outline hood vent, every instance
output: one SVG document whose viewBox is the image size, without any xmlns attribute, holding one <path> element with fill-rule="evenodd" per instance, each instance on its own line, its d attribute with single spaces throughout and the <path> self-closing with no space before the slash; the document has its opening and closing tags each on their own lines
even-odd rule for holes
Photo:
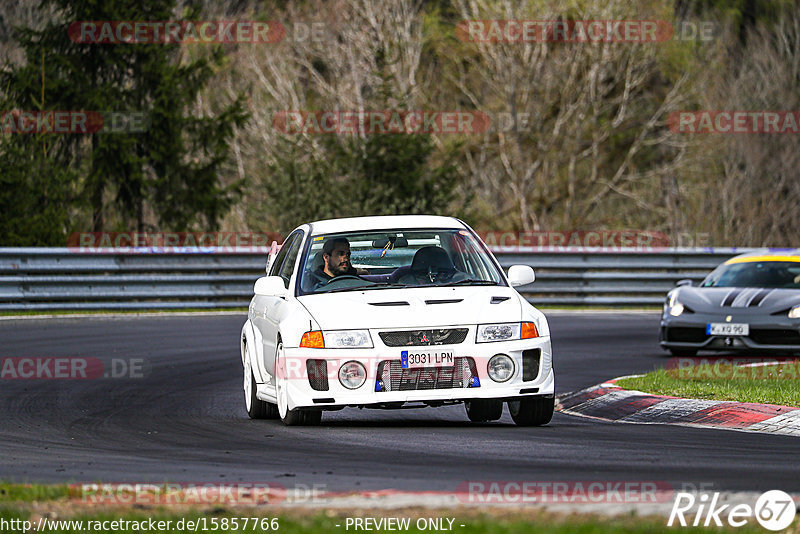
<svg viewBox="0 0 800 534">
<path fill-rule="evenodd" d="M 438 299 L 436 300 L 425 300 L 425 303 L 429 305 L 434 304 L 445 304 L 458 303 L 463 301 L 463 299 Z"/>
<path fill-rule="evenodd" d="M 509 300 L 510 297 L 504 296 L 493 296 L 490 301 L 490 304 L 496 304 Z"/>
<path fill-rule="evenodd" d="M 389 301 L 385 302 L 373 302 L 369 303 L 370 305 L 377 306 L 409 306 L 409 303 L 405 301 Z"/>
</svg>

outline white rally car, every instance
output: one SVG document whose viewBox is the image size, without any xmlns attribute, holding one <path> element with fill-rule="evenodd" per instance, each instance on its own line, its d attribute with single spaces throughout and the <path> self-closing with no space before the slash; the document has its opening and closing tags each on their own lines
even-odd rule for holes
<svg viewBox="0 0 800 534">
<path fill-rule="evenodd" d="M 457 219 L 435 216 L 382 216 L 319 221 L 300 226 L 287 237 L 278 253 L 270 256 L 266 275 L 256 281 L 247 319 L 240 334 L 246 408 L 251 418 L 281 418 L 285 424 L 319 424 L 323 411 L 349 407 L 370 408 L 433 407 L 464 402 L 469 420 L 480 422 L 500 419 L 504 401 L 517 425 L 542 425 L 551 421 L 554 405 L 554 377 L 549 328 L 546 318 L 513 288 L 535 281 L 531 266 L 514 265 L 506 277 L 494 256 L 470 227 Z"/>
</svg>

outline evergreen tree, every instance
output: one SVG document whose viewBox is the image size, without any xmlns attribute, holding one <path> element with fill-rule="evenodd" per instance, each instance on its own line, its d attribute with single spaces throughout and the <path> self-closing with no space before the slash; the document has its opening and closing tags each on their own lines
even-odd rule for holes
<svg viewBox="0 0 800 534">
<path fill-rule="evenodd" d="M 150 216 L 161 229 L 186 230 L 198 225 L 204 229 L 213 229 L 240 193 L 241 183 L 223 186 L 219 178 L 235 127 L 246 121 L 242 96 L 212 116 L 200 117 L 194 110 L 199 92 L 208 84 L 224 57 L 221 47 L 214 47 L 204 53 L 208 45 L 187 45 L 195 58 L 186 59 L 179 43 L 98 44 L 74 42 L 69 35 L 70 24 L 77 21 L 173 21 L 176 0 L 155 0 L 144 3 L 134 0 L 43 0 L 40 10 L 54 8 L 60 16 L 41 30 L 19 29 L 18 41 L 28 60 L 23 66 L 6 65 L 0 77 L 11 107 L 26 110 L 82 110 L 146 115 L 146 132 L 48 135 L 49 151 L 36 150 L 37 143 L 17 142 L 16 152 L 0 147 L 0 165 L 6 166 L 15 156 L 17 164 L 27 160 L 30 177 L 44 165 L 40 158 L 50 158 L 57 168 L 76 171 L 71 178 L 79 181 L 72 186 L 80 194 L 81 206 L 91 212 L 91 227 L 95 232 L 118 228 L 144 230 Z M 33 181 L 18 186 L 20 193 L 35 187 Z M 4 212 L 3 217 L 25 217 L 25 214 Z M 18 158 L 23 146 L 30 151 L 27 158 Z M 192 21 L 198 12 L 188 11 L 184 18 Z M 14 242 L 27 243 L 25 238 Z"/>
<path fill-rule="evenodd" d="M 459 180 L 455 166 L 449 161 L 439 166 L 430 161 L 435 148 L 431 136 L 427 134 L 373 134 L 365 137 L 342 138 L 341 143 L 333 146 L 334 159 L 338 174 L 346 176 L 351 193 L 348 197 L 353 199 L 347 209 L 351 214 L 358 215 L 433 214 L 443 214 L 449 211 L 453 191 Z"/>
</svg>

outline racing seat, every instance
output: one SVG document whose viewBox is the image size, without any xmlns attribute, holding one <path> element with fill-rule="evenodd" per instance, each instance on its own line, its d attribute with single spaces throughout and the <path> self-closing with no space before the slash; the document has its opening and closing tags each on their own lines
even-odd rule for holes
<svg viewBox="0 0 800 534">
<path fill-rule="evenodd" d="M 457 281 L 465 278 L 465 275 L 456 269 L 452 260 L 448 253 L 443 248 L 436 246 L 426 246 L 418 250 L 415 254 L 407 274 L 399 278 L 399 282 L 408 285 L 412 285 L 429 284 L 437 282 L 446 282 Z"/>
</svg>

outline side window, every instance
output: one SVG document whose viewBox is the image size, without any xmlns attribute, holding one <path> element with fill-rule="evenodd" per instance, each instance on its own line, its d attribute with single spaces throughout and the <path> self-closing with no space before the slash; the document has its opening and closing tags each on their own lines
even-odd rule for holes
<svg viewBox="0 0 800 534">
<path fill-rule="evenodd" d="M 271 276 L 277 276 L 288 251 L 295 239 L 295 234 L 287 238 L 281 248 L 272 264 L 269 274 Z"/>
<path fill-rule="evenodd" d="M 282 279 L 283 277 L 285 287 L 288 288 L 291 277 L 294 271 L 296 261 L 302 242 L 302 234 L 297 232 L 293 241 L 289 244 L 286 256 L 278 274 Z"/>
</svg>

